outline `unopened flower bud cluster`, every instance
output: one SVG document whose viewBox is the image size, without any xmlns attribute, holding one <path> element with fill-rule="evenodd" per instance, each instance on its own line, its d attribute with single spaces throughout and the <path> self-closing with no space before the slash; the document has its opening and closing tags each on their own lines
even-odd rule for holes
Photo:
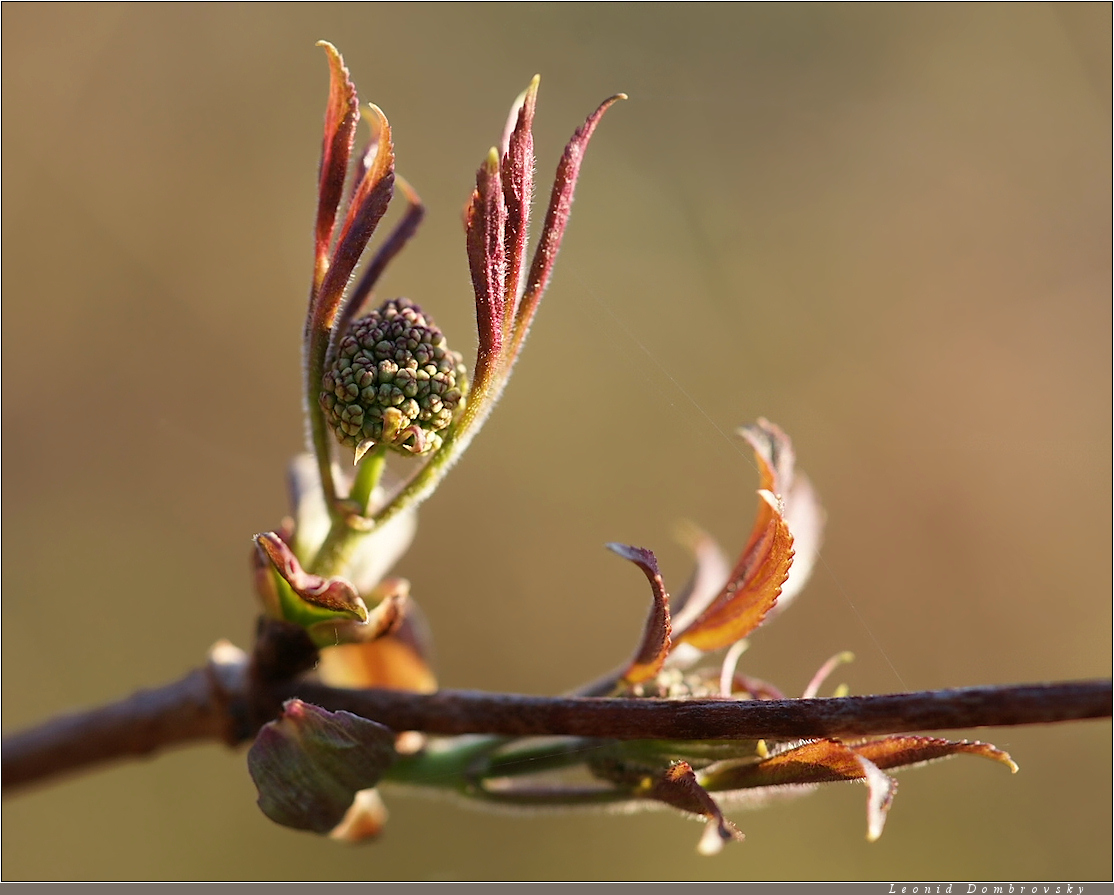
<svg viewBox="0 0 1114 895">
<path fill-rule="evenodd" d="M 355 321 L 339 344 L 335 361 L 323 374 L 321 402 L 328 423 L 340 443 L 353 448 L 368 441 L 387 444 L 399 450 L 418 454 L 438 449 L 442 440 L 438 433 L 450 425 L 467 389 L 467 376 L 461 355 L 447 347 L 444 335 L 422 310 L 406 298 L 390 299 L 378 309 Z"/>
</svg>

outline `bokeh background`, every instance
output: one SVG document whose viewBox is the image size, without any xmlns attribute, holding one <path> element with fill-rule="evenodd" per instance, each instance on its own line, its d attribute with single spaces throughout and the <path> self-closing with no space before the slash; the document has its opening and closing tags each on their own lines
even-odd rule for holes
<svg viewBox="0 0 1114 895">
<path fill-rule="evenodd" d="M 179 677 L 221 636 L 248 646 L 255 612 L 247 572 L 250 538 L 286 513 L 285 464 L 300 449 L 299 338 L 310 269 L 315 180 L 327 71 L 318 38 L 338 44 L 362 93 L 391 118 L 401 170 L 429 206 L 422 233 L 391 270 L 382 294 L 406 294 L 433 312 L 455 346 L 469 352 L 475 327 L 459 216 L 477 165 L 501 131 L 509 103 L 536 71 L 543 75 L 536 135 L 543 192 L 565 139 L 600 99 L 621 89 L 631 96 L 606 117 L 590 150 L 557 273 L 509 392 L 484 432 L 424 510 L 417 542 L 396 571 L 409 577 L 436 635 L 438 672 L 444 686 L 552 694 L 594 678 L 630 655 L 649 599 L 641 574 L 602 548 L 612 539 L 654 548 L 673 588 L 690 572 L 673 526 L 690 518 L 737 550 L 752 520 L 756 474 L 732 429 L 763 415 L 787 429 L 830 514 L 823 560 L 795 607 L 753 638 L 742 667 L 796 694 L 831 653 L 850 648 L 858 660 L 836 675 L 858 693 L 1109 676 L 1111 660 L 1111 5 L 233 4 L 3 5 L 3 724 L 5 731 Z M 3 879 L 186 879 L 1109 879 L 1111 875 L 1111 724 L 968 731 L 1012 752 L 1021 774 L 969 757 L 905 774 L 883 839 L 865 842 L 865 790 L 844 785 L 735 818 L 748 840 L 711 860 L 695 855 L 700 828 L 672 813 L 502 816 L 388 790 L 391 819 L 379 843 L 351 849 L 276 827 L 258 813 L 242 753 L 206 745 L 116 767 L 7 799 L 3 806 Z"/>
</svg>

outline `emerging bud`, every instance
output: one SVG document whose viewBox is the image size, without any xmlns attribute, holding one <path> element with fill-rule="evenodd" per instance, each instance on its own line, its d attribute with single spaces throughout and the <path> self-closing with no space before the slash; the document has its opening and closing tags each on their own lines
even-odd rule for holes
<svg viewBox="0 0 1114 895">
<path fill-rule="evenodd" d="M 395 758 L 394 733 L 385 726 L 344 711 L 332 712 L 293 698 L 285 703 L 281 717 L 264 725 L 248 753 L 249 771 L 259 793 L 258 803 L 264 814 L 280 825 L 327 834 L 341 823 L 358 793 L 375 785 Z"/>
<path fill-rule="evenodd" d="M 463 404 L 467 388 L 467 375 L 461 355 L 448 348 L 443 333 L 421 309 L 406 298 L 390 299 L 378 309 L 356 320 L 338 344 L 334 361 L 325 368 L 320 399 L 326 421 L 340 443 L 356 449 L 357 458 L 373 446 L 383 444 L 403 453 L 424 454 L 436 450 L 443 440 L 439 433 L 449 426 Z"/>
</svg>

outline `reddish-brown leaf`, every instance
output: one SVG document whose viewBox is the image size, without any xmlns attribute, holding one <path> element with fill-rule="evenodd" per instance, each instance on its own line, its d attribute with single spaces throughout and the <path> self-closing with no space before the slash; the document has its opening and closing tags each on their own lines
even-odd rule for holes
<svg viewBox="0 0 1114 895">
<path fill-rule="evenodd" d="M 794 538 L 794 562 L 774 611 L 779 614 L 805 585 L 819 553 L 826 516 L 808 477 L 795 469 L 795 456 L 791 441 L 781 429 L 764 418 L 760 418 L 756 423 L 739 428 L 738 432 L 754 449 L 763 483 L 762 487 L 775 493 L 782 501 L 784 518 Z"/>
<path fill-rule="evenodd" d="M 747 762 L 731 761 L 713 765 L 701 773 L 700 782 L 708 789 L 714 791 L 832 782 L 844 780 L 864 780 L 868 786 L 868 838 L 873 841 L 881 835 L 886 815 L 896 790 L 896 783 L 868 758 L 838 740 L 825 738 L 786 747 L 765 759 Z"/>
<path fill-rule="evenodd" d="M 502 356 L 505 307 L 505 230 L 507 215 L 503 192 L 498 152 L 493 148 L 477 172 L 476 186 L 465 217 L 467 251 L 476 301 L 478 337 L 478 355 L 475 379 L 476 389 L 481 390 L 486 387 Z"/>
<path fill-rule="evenodd" d="M 506 307 L 503 323 L 503 339 L 508 340 L 511 336 L 511 325 L 522 284 L 521 280 L 526 257 L 529 216 L 533 195 L 533 171 L 535 161 L 532 128 L 540 76 L 535 76 L 529 85 L 512 106 L 501 148 L 502 159 L 501 166 L 503 196 L 506 209 L 505 253 L 506 259 L 505 295 Z"/>
<path fill-rule="evenodd" d="M 708 855 L 717 853 L 727 841 L 743 841 L 744 836 L 734 825 L 725 819 L 718 805 L 705 789 L 700 785 L 692 768 L 687 762 L 678 761 L 653 778 L 647 793 L 649 798 L 662 802 L 682 811 L 705 817 L 708 823 L 705 834 L 702 838 L 698 848 L 701 853 Z"/>
<path fill-rule="evenodd" d="M 959 754 L 973 754 L 996 761 L 1010 768 L 1011 772 L 1016 773 L 1018 768 L 1007 753 L 989 744 L 977 741 L 950 741 L 945 739 L 919 736 L 893 735 L 879 739 L 848 744 L 856 753 L 867 758 L 879 767 L 885 769 L 926 763 Z"/>
<path fill-rule="evenodd" d="M 371 136 L 366 154 L 363 177 L 356 185 L 330 263 L 317 296 L 313 322 L 316 331 L 331 329 L 343 299 L 346 287 L 373 233 L 386 211 L 393 193 L 394 179 L 394 157 L 389 123 L 379 108 L 369 104 Z"/>
<path fill-rule="evenodd" d="M 759 490 L 761 501 L 755 529 L 747 546 L 722 590 L 711 602 L 675 639 L 678 644 L 685 643 L 704 651 L 712 651 L 729 645 L 746 636 L 758 626 L 775 603 L 788 574 L 793 557 L 793 540 L 782 514 L 780 503 L 774 494 L 767 490 Z"/>
<path fill-rule="evenodd" d="M 336 325 L 337 339 L 341 338 L 347 331 L 352 320 L 363 314 L 365 304 L 386 267 L 414 235 L 424 216 L 425 210 L 420 198 L 411 185 L 403 177 L 395 175 L 395 186 L 403 195 L 408 205 L 402 219 L 398 222 L 366 267 L 357 285 L 352 289 L 349 298 L 345 301 Z"/>
<path fill-rule="evenodd" d="M 608 543 L 608 549 L 638 565 L 649 581 L 653 592 L 653 603 L 646 622 L 640 646 L 627 668 L 622 675 L 622 681 L 630 685 L 638 684 L 653 678 L 660 672 L 670 649 L 671 626 L 670 621 L 669 596 L 665 589 L 658 567 L 655 555 L 649 550 L 616 543 Z"/>
<path fill-rule="evenodd" d="M 514 344 L 511 350 L 512 357 L 516 355 L 528 331 L 533 315 L 548 284 L 568 220 L 576 184 L 584 153 L 595 129 L 607 109 L 617 101 L 626 98 L 625 94 L 618 94 L 604 101 L 575 132 L 566 147 L 559 163 L 540 239 L 533 258 L 521 301 L 515 314 L 514 330 Z"/>
<path fill-rule="evenodd" d="M 713 791 L 743 789 L 751 787 L 830 782 L 864 778 L 864 773 L 854 750 L 838 740 L 828 738 L 807 741 L 796 745 L 787 745 L 764 759 L 743 761 L 733 760 L 712 765 L 700 774 L 704 786 Z"/>
<path fill-rule="evenodd" d="M 685 522 L 677 527 L 676 539 L 691 551 L 694 561 L 694 568 L 689 580 L 679 592 L 673 594 L 672 603 L 674 623 L 678 629 L 684 629 L 713 600 L 729 577 L 731 570 L 730 562 L 714 538 L 692 522 Z"/>
<path fill-rule="evenodd" d="M 358 96 L 340 53 L 329 42 L 321 41 L 317 44 L 325 49 L 330 67 L 330 85 L 324 125 L 323 145 L 319 173 L 318 207 L 315 234 L 315 258 L 314 291 L 320 287 L 328 266 L 328 256 L 338 208 L 342 196 L 349 158 L 359 117 Z"/>
</svg>

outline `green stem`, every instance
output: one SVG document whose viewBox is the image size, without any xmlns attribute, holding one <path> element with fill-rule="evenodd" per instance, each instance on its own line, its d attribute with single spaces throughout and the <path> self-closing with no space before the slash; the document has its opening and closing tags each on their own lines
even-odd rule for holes
<svg viewBox="0 0 1114 895">
<path fill-rule="evenodd" d="M 507 741 L 507 737 L 491 736 L 462 737 L 451 746 L 443 747 L 437 745 L 416 755 L 402 756 L 387 769 L 383 779 L 388 781 L 440 788 L 462 789 L 471 784 L 471 769 L 477 761 Z"/>
<path fill-rule="evenodd" d="M 329 577 L 339 574 L 347 564 L 361 538 L 367 536 L 369 532 L 358 530 L 351 527 L 345 517 L 334 519 L 325 540 L 308 566 L 308 570 L 315 574 L 325 577 Z"/>
<path fill-rule="evenodd" d="M 442 744 L 419 754 L 400 758 L 386 773 L 386 779 L 412 784 L 460 789 L 485 779 L 513 777 L 566 769 L 583 765 L 589 752 L 612 747 L 614 743 L 588 738 L 560 738 L 541 742 L 530 740 L 516 746 L 513 740 L 503 737 L 466 738 L 461 743 L 452 745 Z"/>
<path fill-rule="evenodd" d="M 339 573 L 347 563 L 360 540 L 370 533 L 366 530 L 355 528 L 349 524 L 347 515 L 336 515 L 334 512 L 330 529 L 324 541 L 309 566 L 310 570 L 316 574 L 328 577 Z M 385 468 L 387 445 L 379 445 L 363 459 L 359 466 L 348 500 L 361 516 L 366 515 L 372 496 Z"/>
<path fill-rule="evenodd" d="M 417 506 L 432 494 L 441 479 L 468 447 L 472 439 L 483 425 L 500 396 L 507 380 L 506 372 L 499 366 L 481 375 L 477 374 L 477 380 L 472 383 L 463 414 L 445 433 L 441 446 L 414 476 L 382 507 L 373 516 L 375 526 L 380 526 L 407 507 Z"/>
<path fill-rule="evenodd" d="M 589 738 L 572 738 L 539 743 L 529 741 L 525 744 L 490 756 L 480 776 L 488 778 L 519 776 L 564 769 L 581 765 L 585 762 L 588 753 L 596 751 L 606 742 Z"/>
<path fill-rule="evenodd" d="M 357 505 L 361 515 L 367 516 L 372 495 L 382 475 L 386 462 L 387 445 L 381 443 L 361 461 L 348 498 Z"/>
<path fill-rule="evenodd" d="M 463 793 L 476 800 L 496 804 L 511 805 L 522 808 L 563 807 L 579 807 L 609 805 L 633 802 L 636 797 L 628 790 L 609 788 L 561 787 L 528 789 L 514 788 L 503 790 L 496 790 L 479 787 L 473 787 Z"/>
<path fill-rule="evenodd" d="M 341 516 L 337 507 L 338 502 L 330 455 L 331 436 L 318 397 L 320 391 L 329 339 L 330 330 L 316 328 L 314 321 L 314 306 L 316 295 L 310 301 L 310 315 L 307 324 L 306 352 L 303 362 L 305 375 L 304 388 L 304 407 L 308 420 L 313 449 L 317 462 L 326 506 L 334 525 Z"/>
<path fill-rule="evenodd" d="M 514 741 L 504 737 L 472 737 L 452 746 L 437 746 L 419 754 L 400 758 L 385 772 L 384 781 L 453 790 L 476 800 L 521 805 L 567 805 L 608 803 L 629 800 L 630 794 L 624 791 L 600 787 L 585 788 L 576 786 L 533 787 L 517 785 L 510 789 L 487 788 L 483 781 L 529 775 L 577 767 L 585 763 L 586 753 L 611 744 L 588 738 L 563 738 L 542 742 L 531 741 L 505 752 L 493 753 Z"/>
</svg>

